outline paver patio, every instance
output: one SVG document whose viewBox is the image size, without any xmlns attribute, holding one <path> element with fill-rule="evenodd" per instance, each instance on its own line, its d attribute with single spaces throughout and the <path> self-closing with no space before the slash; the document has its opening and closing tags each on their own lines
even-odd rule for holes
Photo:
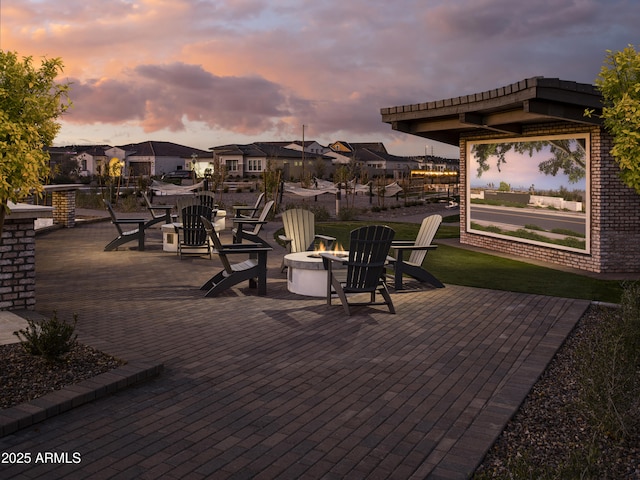
<svg viewBox="0 0 640 480">
<path fill-rule="evenodd" d="M 116 231 L 106 222 L 43 234 L 37 238 L 37 309 L 44 315 L 56 310 L 61 319 L 78 313 L 80 340 L 95 338 L 114 346 L 112 351 L 164 363 L 165 369 L 158 378 L 80 407 L 0 439 L 0 452 L 59 452 L 80 453 L 80 463 L 56 464 L 0 465 L 1 478 L 248 478 L 265 479 L 332 478 L 453 479 L 469 477 L 587 307 L 587 301 L 452 286 L 392 293 L 397 314 L 392 316 L 383 308 L 361 308 L 348 318 L 339 304 L 327 308 L 323 299 L 297 296 L 287 292 L 285 274 L 280 273 L 281 247 L 270 255 L 268 297 L 258 297 L 244 285 L 215 298 L 204 298 L 198 287 L 220 267 L 218 259 L 180 257 L 162 251 L 159 230 L 152 235 L 145 252 L 127 249 L 113 252 L 101 251 Z"/>
</svg>

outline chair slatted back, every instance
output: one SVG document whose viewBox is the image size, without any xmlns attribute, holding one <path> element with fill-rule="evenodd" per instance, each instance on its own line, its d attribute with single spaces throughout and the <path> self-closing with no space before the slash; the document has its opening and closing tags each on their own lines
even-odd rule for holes
<svg viewBox="0 0 640 480">
<path fill-rule="evenodd" d="M 185 207 L 181 209 L 182 223 L 182 228 L 183 238 L 182 243 L 187 246 L 196 246 L 205 245 L 207 242 L 207 233 L 204 227 L 201 217 L 211 218 L 212 212 L 211 208 L 204 205 L 193 204 Z"/>
<path fill-rule="evenodd" d="M 203 216 L 201 218 L 206 232 L 208 236 L 212 240 L 214 249 L 219 255 L 220 260 L 226 272 L 229 274 L 233 273 L 231 265 L 226 255 L 227 254 L 220 253 L 223 251 L 223 247 L 219 237 L 212 223 L 208 218 Z"/>
<path fill-rule="evenodd" d="M 422 220 L 420 229 L 416 238 L 415 244 L 418 246 L 430 246 L 442 221 L 442 215 L 431 215 Z M 423 262 L 428 252 L 427 250 L 415 250 L 411 252 L 407 262 L 417 265 L 422 265 Z"/>
<path fill-rule="evenodd" d="M 197 194 L 196 197 L 198 204 L 205 205 L 209 207 L 213 210 L 217 210 L 217 205 L 215 202 L 215 194 L 211 192 L 206 191 Z"/>
<path fill-rule="evenodd" d="M 345 290 L 351 292 L 371 292 L 376 290 L 382 277 L 392 241 L 395 235 L 395 231 L 389 227 L 380 225 L 370 225 L 353 230 L 350 235 L 349 254 Z"/>
<path fill-rule="evenodd" d="M 123 235 L 123 231 L 122 228 L 118 222 L 117 224 L 117 218 L 110 202 L 105 199 L 102 200 L 105 204 L 108 211 L 109 212 L 112 223 L 116 228 L 119 234 L 119 235 Z"/>
<path fill-rule="evenodd" d="M 309 249 L 313 243 L 315 238 L 315 216 L 313 212 L 305 209 L 289 209 L 283 213 L 282 218 L 285 236 L 291 239 L 290 247 L 291 249 L 290 253 L 295 253 L 305 251 Z"/>
<path fill-rule="evenodd" d="M 178 214 L 178 221 L 182 224 L 182 213 L 183 209 L 189 206 L 199 204 L 195 196 L 179 196 L 176 201 L 176 206 Z"/>
<path fill-rule="evenodd" d="M 265 197 L 265 193 L 263 191 L 258 197 L 254 206 L 254 209 L 251 216 L 253 218 L 257 217 L 259 209 L 261 203 Z"/>
<path fill-rule="evenodd" d="M 260 215 L 257 220 L 261 222 L 265 221 L 269 213 L 275 202 L 271 199 L 270 201 L 266 203 L 261 212 Z M 263 226 L 263 225 L 259 223 L 255 225 L 254 230 L 250 233 L 254 235 L 258 235 L 260 232 Z"/>
</svg>

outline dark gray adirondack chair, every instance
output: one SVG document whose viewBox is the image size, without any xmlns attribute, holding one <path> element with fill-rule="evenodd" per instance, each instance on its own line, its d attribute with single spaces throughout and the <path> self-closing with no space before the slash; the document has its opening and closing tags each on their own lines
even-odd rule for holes
<svg viewBox="0 0 640 480">
<path fill-rule="evenodd" d="M 145 229 L 159 223 L 165 223 L 167 224 L 172 223 L 171 214 L 173 207 L 172 205 L 160 205 L 152 204 L 147 194 L 143 192 L 143 197 L 144 197 L 147 208 L 150 213 L 152 218 L 145 223 Z"/>
<path fill-rule="evenodd" d="M 254 243 L 232 244 L 222 244 L 211 222 L 205 217 L 201 217 L 207 233 L 213 244 L 215 251 L 218 254 L 224 269 L 212 277 L 200 289 L 207 290 L 206 297 L 215 296 L 227 289 L 241 282 L 248 280 L 250 288 L 257 288 L 258 295 L 267 295 L 267 254 L 273 248 Z M 248 259 L 238 263 L 231 263 L 227 255 L 248 254 Z"/>
<path fill-rule="evenodd" d="M 144 249 L 145 229 L 146 219 L 138 218 L 124 218 L 118 219 L 109 201 L 103 199 L 103 200 L 111 218 L 111 222 L 116 228 L 119 235 L 105 246 L 104 251 L 109 251 L 116 250 L 119 246 L 132 241 L 138 241 L 138 250 L 143 251 Z M 136 229 L 125 231 L 123 230 L 122 225 L 137 225 Z"/>
<path fill-rule="evenodd" d="M 181 259 L 185 255 L 191 254 L 202 255 L 204 250 L 211 259 L 211 247 L 205 227 L 202 221 L 202 217 L 209 219 L 212 217 L 212 209 L 206 205 L 193 204 L 182 208 L 181 215 L 181 225 L 177 227 L 179 236 L 178 249 L 178 253 Z"/>
<path fill-rule="evenodd" d="M 215 201 L 215 195 L 213 192 L 205 191 L 196 194 L 195 196 L 197 201 L 200 205 L 204 205 L 210 207 L 212 210 L 214 212 L 218 210 L 218 205 Z"/>
<path fill-rule="evenodd" d="M 327 304 L 331 305 L 332 295 L 334 291 L 339 298 L 347 315 L 351 315 L 350 306 L 363 305 L 386 305 L 391 313 L 395 314 L 395 308 L 385 282 L 385 267 L 389 250 L 395 234 L 394 230 L 389 227 L 380 225 L 372 225 L 356 229 L 351 232 L 348 257 L 342 257 L 332 253 L 320 252 L 327 272 Z M 348 297 L 355 294 L 364 294 L 370 294 L 369 301 L 349 302 Z M 376 295 L 378 291 L 383 297 L 383 302 L 376 302 Z M 334 269 L 332 264 L 339 264 L 347 269 Z"/>
<path fill-rule="evenodd" d="M 232 232 L 234 243 L 242 243 L 243 239 L 253 243 L 258 243 L 266 247 L 271 247 L 269 243 L 259 236 L 263 227 L 268 221 L 266 219 L 275 202 L 271 199 L 264 206 L 258 218 L 242 218 L 234 217 L 233 220 L 235 226 L 232 230 Z M 254 226 L 252 230 L 245 230 L 246 225 Z"/>
<path fill-rule="evenodd" d="M 432 215 L 423 219 L 421 226 L 415 241 L 392 241 L 392 248 L 395 252 L 395 258 L 390 259 L 390 266 L 394 271 L 394 287 L 397 291 L 403 289 L 403 275 L 407 275 L 423 283 L 428 283 L 437 288 L 443 288 L 444 284 L 423 267 L 424 260 L 428 252 L 437 248 L 437 245 L 433 245 L 432 241 L 442 221 L 442 215 Z M 408 258 L 405 258 L 405 252 L 409 252 Z"/>
<path fill-rule="evenodd" d="M 239 205 L 233 207 L 235 214 L 235 218 L 257 218 L 261 210 L 260 206 L 265 197 L 265 193 L 263 191 L 257 198 L 255 205 L 251 206 Z"/>
</svg>

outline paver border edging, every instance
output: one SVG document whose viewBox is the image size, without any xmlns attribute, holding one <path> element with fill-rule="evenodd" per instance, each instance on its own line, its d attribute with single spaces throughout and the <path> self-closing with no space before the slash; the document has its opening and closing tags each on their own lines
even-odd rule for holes
<svg viewBox="0 0 640 480">
<path fill-rule="evenodd" d="M 113 344 L 88 336 L 82 336 L 80 343 L 127 362 L 116 368 L 95 376 L 64 387 L 27 402 L 0 410 L 0 438 L 11 434 L 90 402 L 107 396 L 159 376 L 164 368 L 164 363 L 155 363 L 143 358 L 136 358 L 137 354 L 130 352 L 122 352 Z M 36 312 L 20 312 L 25 316 L 38 316 Z"/>
</svg>

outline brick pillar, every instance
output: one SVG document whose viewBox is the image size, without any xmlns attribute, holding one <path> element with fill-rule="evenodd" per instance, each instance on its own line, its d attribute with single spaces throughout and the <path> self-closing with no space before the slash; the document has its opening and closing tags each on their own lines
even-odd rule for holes
<svg viewBox="0 0 640 480">
<path fill-rule="evenodd" d="M 35 232 L 33 219 L 14 219 L 6 218 L 0 244 L 0 310 L 24 309 L 29 310 L 35 310 Z"/>
<path fill-rule="evenodd" d="M 53 191 L 52 194 L 53 220 L 54 224 L 61 224 L 67 228 L 73 228 L 75 225 L 75 190 L 65 190 L 61 191 Z"/>
</svg>

